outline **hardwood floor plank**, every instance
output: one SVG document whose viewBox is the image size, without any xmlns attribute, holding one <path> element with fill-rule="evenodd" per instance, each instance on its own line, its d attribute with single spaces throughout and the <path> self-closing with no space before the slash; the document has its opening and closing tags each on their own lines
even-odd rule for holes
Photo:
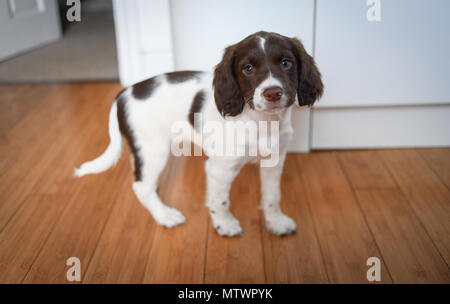
<svg viewBox="0 0 450 304">
<path fill-rule="evenodd" d="M 448 282 L 450 273 L 446 263 L 442 258 L 395 182 L 375 151 L 347 151 L 337 153 L 342 166 L 355 190 L 356 195 L 390 272 L 395 283 L 441 283 Z M 364 176 L 365 182 L 360 181 Z M 362 174 L 356 171 L 364 171 Z"/>
<path fill-rule="evenodd" d="M 71 115 L 67 114 L 65 133 L 49 131 L 49 143 L 58 142 L 63 149 L 51 149 L 42 155 L 37 152 L 36 156 L 42 159 L 30 167 L 33 174 L 26 176 L 27 168 L 23 169 L 25 176 L 23 181 L 19 180 L 9 191 L 3 193 L 12 207 L 14 203 L 19 205 L 20 201 L 15 201 L 17 193 L 30 193 L 0 235 L 0 263 L 7 268 L 0 277 L 1 282 L 20 282 L 24 277 L 55 224 L 58 220 L 71 195 L 77 189 L 73 185 L 72 171 L 76 163 L 87 159 L 92 156 L 92 149 L 100 151 L 106 146 L 107 138 L 99 139 L 98 134 L 104 133 L 107 127 L 95 122 L 104 115 L 104 122 L 107 121 L 107 113 L 101 115 L 95 111 L 86 111 L 90 106 L 101 112 L 106 112 L 110 105 L 110 100 L 99 99 L 103 106 L 99 106 L 96 102 L 77 107 L 84 111 L 84 115 L 78 115 L 77 111 Z M 101 92 L 102 97 L 109 96 L 112 85 L 107 86 L 94 86 Z M 45 211 L 46 218 L 34 218 L 30 221 L 30 216 L 41 211 Z M 77 103 L 75 99 L 67 98 L 66 103 Z M 63 145 L 61 141 L 64 137 L 68 138 L 67 145 Z M 1 180 L 11 183 L 11 179 L 5 178 L 6 174 Z M 86 86 L 93 96 L 99 95 Z M 0 206 L 5 207 L 5 199 Z M 20 238 L 15 236 L 15 232 L 19 233 Z M 15 171 L 21 166 L 14 166 Z M 78 97 L 75 93 L 71 98 Z M 41 203 L 45 198 L 46 204 Z M 73 109 L 73 105 L 67 108 Z M 55 167 L 55 163 L 60 165 Z"/>
<path fill-rule="evenodd" d="M 68 151 L 75 146 L 81 145 L 86 147 L 80 155 L 72 155 L 66 152 L 66 159 L 57 163 L 67 164 L 65 168 L 67 174 L 61 183 L 66 184 L 73 196 L 66 202 L 67 206 L 63 213 L 56 218 L 57 222 L 48 239 L 32 266 L 24 281 L 28 283 L 42 282 L 61 283 L 67 283 L 65 274 L 67 266 L 64 261 L 73 256 L 80 258 L 82 265 L 82 273 L 84 273 L 97 244 L 98 239 L 109 216 L 113 204 L 116 200 L 118 191 L 122 182 L 121 176 L 125 175 L 129 167 L 129 160 L 122 160 L 115 169 L 101 175 L 87 176 L 80 180 L 73 178 L 72 173 L 74 168 L 83 162 L 97 156 L 103 152 L 109 141 L 107 134 L 107 124 L 110 106 L 116 92 L 109 90 L 115 86 L 108 85 L 98 87 L 101 106 L 96 107 L 93 119 L 97 122 L 86 124 L 80 121 L 78 127 L 90 136 L 74 137 L 67 147 Z M 73 115 L 77 116 L 80 107 L 73 107 Z M 92 99 L 97 94 L 89 94 Z M 106 192 L 104 188 L 112 190 Z M 84 109 L 81 113 L 87 113 Z"/>
<path fill-rule="evenodd" d="M 20 283 L 30 268 L 35 258 L 38 254 L 48 237 L 58 219 L 70 200 L 75 189 L 72 183 L 67 182 L 71 177 L 72 168 L 66 168 L 56 171 L 46 179 L 41 180 L 39 185 L 32 190 L 32 195 L 29 195 L 23 203 L 21 207 L 8 223 L 0 234 L 0 270 L 0 282 L 5 283 Z M 19 189 L 25 189 L 26 185 L 23 183 L 18 185 Z M 81 145 L 80 148 L 85 148 L 88 152 L 87 145 Z M 56 157 L 57 162 L 64 159 Z M 87 135 L 87 140 L 92 139 Z M 82 183 L 77 187 L 83 187 Z M 66 158 L 68 154 L 66 153 L 64 157 Z M 61 153 L 59 157 L 63 157 Z"/>
<path fill-rule="evenodd" d="M 278 237 L 268 232 L 265 228 L 265 221 L 263 215 L 261 215 L 261 224 L 264 230 L 263 234 L 264 256 L 267 283 L 327 283 L 328 280 L 324 263 L 317 238 L 314 225 L 302 182 L 301 177 L 296 169 L 296 164 L 295 155 L 289 154 L 287 157 L 281 183 L 282 198 L 281 201 L 281 208 L 286 214 L 294 219 L 298 226 L 298 231 L 293 235 L 285 237 Z"/>
<path fill-rule="evenodd" d="M 48 147 L 48 143 L 44 141 L 50 134 L 54 135 L 51 128 L 56 122 L 45 118 L 41 114 L 48 114 L 48 107 L 53 108 L 55 101 L 46 103 L 47 98 L 57 99 L 55 97 L 66 94 L 71 91 L 72 87 L 62 87 L 47 91 L 48 86 L 34 86 L 28 90 L 19 90 L 20 94 L 14 95 L 14 107 L 15 111 L 7 110 L 4 119 L 0 120 L 0 143 L 4 149 L 0 149 L 0 158 L 7 160 L 14 159 L 14 166 L 9 167 L 0 173 L 0 178 L 22 178 L 26 171 L 24 167 L 20 167 L 23 162 L 30 164 L 37 161 L 41 155 L 37 153 L 33 153 L 36 148 L 39 152 L 44 153 Z M 66 97 L 70 103 L 80 90 Z M 47 146 L 39 150 L 39 144 L 47 143 Z M 45 122 L 47 123 L 42 130 L 40 126 Z M 28 104 L 31 99 L 33 104 Z M 41 132 L 44 130 L 50 132 Z"/>
<path fill-rule="evenodd" d="M 30 112 L 34 111 L 43 100 L 42 98 L 37 98 L 36 94 L 41 89 L 37 86 L 27 85 L 22 85 L 20 86 L 0 86 L 0 122 L 1 120 L 0 129 L 0 138 L 3 138 L 4 134 L 14 125 L 26 117 Z M 16 101 L 20 100 L 20 102 Z"/>
<path fill-rule="evenodd" d="M 114 170 L 104 173 L 102 177 L 96 176 L 86 177 L 82 180 L 68 183 L 67 187 L 71 190 L 72 196 L 68 201 L 63 213 L 58 216 L 58 220 L 24 280 L 23 283 L 69 283 L 66 278 L 67 267 L 66 262 L 69 257 L 78 257 L 81 262 L 81 274 L 83 275 L 96 247 L 99 238 L 118 194 L 123 177 L 129 168 L 122 163 Z M 104 189 L 111 189 L 109 192 Z"/>
<path fill-rule="evenodd" d="M 65 125 L 65 119 L 74 113 L 73 107 L 77 106 L 76 99 L 83 93 L 91 90 L 83 90 L 83 88 L 88 89 L 80 84 L 70 84 L 68 85 L 48 85 L 38 86 L 32 98 L 38 103 L 34 111 L 28 111 L 25 100 L 31 97 L 26 95 L 20 97 L 18 113 L 24 114 L 24 118 L 9 125 L 7 120 L 2 125 L 3 134 L 10 149 L 6 151 L 12 154 L 15 150 L 22 152 L 24 147 L 34 146 L 36 143 L 43 142 L 50 136 L 54 136 L 53 130 L 61 130 Z"/>
<path fill-rule="evenodd" d="M 232 238 L 220 237 L 209 222 L 208 227 L 208 238 L 207 253 L 205 273 L 205 283 L 265 283 L 263 252 L 261 241 L 261 234 L 260 215 L 258 210 L 259 198 L 259 193 L 258 189 L 259 179 L 255 178 L 257 168 L 253 165 L 246 165 L 233 183 L 230 196 L 232 212 L 241 223 L 244 235 Z"/>
<path fill-rule="evenodd" d="M 203 279 L 205 255 L 205 248 L 208 224 L 208 217 L 207 210 L 204 205 L 205 179 L 203 168 L 204 160 L 198 157 L 191 157 L 187 158 L 173 158 L 175 163 L 168 180 L 169 194 L 161 197 L 165 203 L 178 209 L 186 216 L 187 220 L 183 225 L 170 229 L 160 226 L 156 227 L 147 263 L 144 283 L 202 283 Z"/>
<path fill-rule="evenodd" d="M 333 283 L 369 283 L 366 277 L 368 266 L 366 266 L 367 259 L 371 257 L 378 257 L 381 261 L 381 283 L 392 283 L 391 279 L 381 255 L 364 219 L 356 200 L 335 155 L 331 152 L 323 152 L 306 155 L 296 155 L 298 163 L 298 169 L 301 173 L 305 187 L 306 193 L 316 228 L 320 245 L 324 258 L 329 280 Z"/>
<path fill-rule="evenodd" d="M 450 189 L 450 148 L 438 148 L 440 149 L 434 148 L 436 149 L 417 149 L 417 151 L 424 159 L 429 166 L 445 185 Z"/>
<path fill-rule="evenodd" d="M 383 162 L 378 158 L 377 151 L 338 151 L 338 157 L 353 188 L 356 189 L 390 189 L 398 187 L 396 183 L 384 166 Z"/>
<path fill-rule="evenodd" d="M 423 225 L 448 265 L 450 264 L 450 191 L 427 165 L 418 153 L 414 150 L 386 150 L 377 152 L 387 168 L 396 181 L 399 187 L 409 202 L 416 215 Z"/>
<path fill-rule="evenodd" d="M 424 230 L 418 220 L 411 211 L 407 201 L 399 190 L 395 189 L 384 189 L 382 190 L 357 190 L 356 194 L 370 226 L 391 275 L 395 283 L 450 283 L 450 272 L 445 262 Z"/>
<path fill-rule="evenodd" d="M 375 151 L 344 151 L 338 153 L 338 157 L 354 189 L 359 202 L 395 283 L 443 283 L 449 280 L 449 270 L 433 243 L 394 180 Z M 365 181 L 361 182 L 363 176 Z M 357 171 L 364 171 L 363 174 Z M 380 180 L 384 181 L 381 185 Z"/>
<path fill-rule="evenodd" d="M 49 233 L 53 227 L 56 217 L 61 213 L 65 206 L 59 201 L 70 198 L 57 193 L 56 195 L 38 195 L 33 198 L 35 204 L 29 208 L 25 208 L 20 216 L 14 218 L 8 225 L 0 236 L 0 283 L 4 284 L 7 283 L 21 283 L 24 277 L 28 271 L 40 249 L 45 242 Z"/>
<path fill-rule="evenodd" d="M 9 165 L 7 170 L 0 178 L 0 232 L 14 213 L 20 208 L 22 203 L 34 188 L 46 188 L 41 183 L 47 183 L 53 181 L 54 165 L 66 161 L 67 151 L 78 149 L 77 144 L 84 139 L 90 130 L 83 132 L 81 126 L 89 126 L 89 128 L 107 128 L 105 125 L 101 126 L 99 120 L 105 123 L 110 102 L 107 98 L 114 98 L 107 90 L 118 86 L 111 84 L 107 86 L 96 86 L 94 90 L 89 86 L 84 87 L 76 93 L 72 91 L 79 87 L 69 86 L 68 91 L 61 89 L 59 98 L 66 98 L 67 106 L 63 109 L 58 109 L 60 118 L 50 121 L 50 125 L 41 126 L 46 130 L 37 140 L 31 140 L 34 136 L 32 131 L 25 130 L 34 128 L 35 119 L 29 119 L 27 123 L 13 132 L 18 139 L 13 143 L 6 145 L 6 149 L 12 153 L 17 152 L 11 156 L 4 156 L 11 161 L 10 157 L 14 158 L 14 163 Z M 86 115 L 92 107 L 104 112 L 100 114 L 93 113 Z M 17 146 L 19 141 L 25 141 L 21 145 L 27 149 L 18 149 Z M 45 115 L 36 109 L 36 116 Z M 46 90 L 43 86 L 40 90 Z M 85 114 L 79 115 L 80 111 Z M 108 140 L 104 139 L 105 145 Z M 42 129 L 37 130 L 42 133 Z M 59 131 L 64 128 L 64 132 Z M 102 102 L 103 106 L 99 107 Z"/>
<path fill-rule="evenodd" d="M 139 284 L 143 282 L 148 255 L 152 242 L 155 226 L 156 225 L 153 220 L 141 204 L 137 200 L 130 186 L 125 188 L 118 198 L 117 205 L 120 207 L 113 211 L 111 216 L 114 220 L 105 229 L 100 240 L 94 256 L 87 270 L 83 283 L 96 284 L 102 283 Z"/>
<path fill-rule="evenodd" d="M 97 247 L 83 279 L 83 283 L 95 284 L 102 283 L 116 283 L 131 284 L 143 282 L 150 248 L 153 243 L 154 232 L 156 228 L 156 224 L 150 214 L 138 201 L 132 189 L 132 182 L 135 178 L 131 171 L 124 178 L 122 187 L 111 215 L 102 234 Z M 165 197 L 171 189 L 167 181 L 174 162 L 170 160 L 167 167 L 161 177 L 160 196 Z M 125 158 L 129 157 L 129 149 L 124 150 Z"/>
</svg>

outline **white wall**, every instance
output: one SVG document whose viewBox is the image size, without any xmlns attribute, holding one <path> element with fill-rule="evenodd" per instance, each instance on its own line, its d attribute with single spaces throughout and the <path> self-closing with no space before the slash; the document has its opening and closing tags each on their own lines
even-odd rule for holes
<svg viewBox="0 0 450 304">
<path fill-rule="evenodd" d="M 119 66 L 119 74 L 122 85 L 127 86 L 152 76 L 174 70 L 174 64 L 171 34 L 171 25 L 169 0 L 135 0 L 131 1 L 117 0 L 113 0 L 115 28 Z"/>
<path fill-rule="evenodd" d="M 193 69 L 212 70 L 221 60 L 224 48 L 241 40 L 252 33 L 263 30 L 277 32 L 283 35 L 300 38 L 308 51 L 312 52 L 313 20 L 314 0 L 280 0 L 276 1 L 270 0 L 234 0 L 222 1 L 200 0 L 170 0 L 175 63 L 175 68 L 180 70 L 187 69 Z"/>
</svg>

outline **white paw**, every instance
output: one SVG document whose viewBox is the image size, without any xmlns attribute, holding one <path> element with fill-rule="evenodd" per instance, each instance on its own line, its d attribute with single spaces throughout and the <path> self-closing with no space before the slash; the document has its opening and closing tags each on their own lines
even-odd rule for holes
<svg viewBox="0 0 450 304">
<path fill-rule="evenodd" d="M 279 236 L 292 234 L 296 231 L 297 227 L 296 223 L 289 217 L 284 214 L 280 212 L 278 212 L 278 213 L 266 216 L 266 226 L 268 230 L 269 231 L 274 234 Z"/>
<path fill-rule="evenodd" d="M 231 237 L 242 234 L 242 228 L 239 221 L 238 221 L 231 213 L 226 215 L 220 216 L 215 216 L 212 218 L 214 227 L 219 234 L 219 235 L 224 236 Z"/>
<path fill-rule="evenodd" d="M 165 207 L 160 210 L 159 210 L 153 214 L 153 216 L 156 222 L 161 225 L 169 228 L 177 226 L 184 223 L 186 220 L 185 216 L 179 211 L 177 209 L 165 206 Z"/>
</svg>

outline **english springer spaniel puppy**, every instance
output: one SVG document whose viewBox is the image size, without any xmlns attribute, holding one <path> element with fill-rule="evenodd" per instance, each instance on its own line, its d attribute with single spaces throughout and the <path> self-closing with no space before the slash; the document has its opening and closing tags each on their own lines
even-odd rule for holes
<svg viewBox="0 0 450 304">
<path fill-rule="evenodd" d="M 195 117 L 200 114 L 204 125 L 211 122 L 224 128 L 227 122 L 278 122 L 278 133 L 259 129 L 257 135 L 251 135 L 244 143 L 246 151 L 253 149 L 261 134 L 278 142 L 277 149 L 269 151 L 276 154 L 277 163 L 270 166 L 260 166 L 262 196 L 261 207 L 264 212 L 267 230 L 277 235 L 287 235 L 296 231 L 296 223 L 280 210 L 280 180 L 288 144 L 292 138 L 291 113 L 292 105 L 310 106 L 322 95 L 323 87 L 320 74 L 312 57 L 308 55 L 300 41 L 277 34 L 262 31 L 251 35 L 238 43 L 226 48 L 221 62 L 217 65 L 213 74 L 193 71 L 172 72 L 154 77 L 136 84 L 122 91 L 112 105 L 109 117 L 109 129 L 110 143 L 105 152 L 96 159 L 85 163 L 74 173 L 76 177 L 105 171 L 117 162 L 122 152 L 122 135 L 126 138 L 132 152 L 135 175 L 133 189 L 138 199 L 152 215 L 158 224 L 168 227 L 173 227 L 184 223 L 186 219 L 181 212 L 163 203 L 157 193 L 158 178 L 164 168 L 173 144 L 173 125 L 181 121 L 188 125 L 198 145 L 200 137 L 200 145 L 209 157 L 205 165 L 207 180 L 206 206 L 210 209 L 213 226 L 220 235 L 231 237 L 242 233 L 241 225 L 231 212 L 229 194 L 232 182 L 244 164 L 250 161 L 261 163 L 268 155 L 221 155 L 208 152 L 206 142 L 224 135 L 218 131 L 208 133 L 200 126 L 195 126 Z"/>
</svg>

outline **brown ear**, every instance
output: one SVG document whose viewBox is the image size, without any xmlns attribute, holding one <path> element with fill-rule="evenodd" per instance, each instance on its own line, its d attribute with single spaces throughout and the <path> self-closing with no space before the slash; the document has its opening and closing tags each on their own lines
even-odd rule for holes
<svg viewBox="0 0 450 304">
<path fill-rule="evenodd" d="M 214 87 L 214 94 L 216 105 L 220 113 L 224 116 L 236 116 L 242 112 L 244 105 L 244 100 L 235 76 L 234 69 L 234 46 L 231 46 L 226 49 L 222 60 L 216 67 L 214 73 L 213 85 Z"/>
<path fill-rule="evenodd" d="M 291 42 L 294 47 L 298 63 L 298 85 L 297 94 L 298 92 L 299 105 L 302 106 L 306 105 L 310 106 L 318 99 L 322 96 L 323 90 L 323 84 L 321 80 L 321 75 L 317 67 L 313 58 L 307 53 L 302 44 L 298 39 L 292 37 Z"/>
</svg>

